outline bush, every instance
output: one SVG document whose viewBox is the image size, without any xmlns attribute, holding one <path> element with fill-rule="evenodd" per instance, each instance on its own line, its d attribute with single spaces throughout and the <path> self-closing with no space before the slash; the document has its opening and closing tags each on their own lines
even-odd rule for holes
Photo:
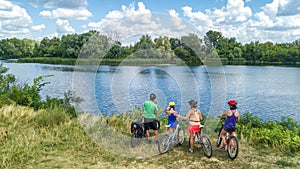
<svg viewBox="0 0 300 169">
<path fill-rule="evenodd" d="M 15 103 L 18 105 L 26 106 L 34 108 L 35 110 L 44 109 L 55 109 L 59 108 L 71 117 L 77 117 L 76 111 L 73 103 L 78 103 L 82 101 L 82 99 L 76 96 L 70 91 L 64 93 L 64 97 L 62 99 L 58 98 L 51 98 L 48 96 L 46 97 L 46 101 L 43 101 L 40 92 L 43 89 L 41 88 L 50 82 L 44 82 L 43 78 L 48 76 L 40 76 L 34 79 L 33 84 L 34 85 L 30 85 L 26 83 L 22 85 L 14 83 L 15 79 L 14 75 L 8 74 L 4 74 L 7 72 L 7 68 L 3 67 L 0 63 L 0 101 L 0 106 L 7 104 Z"/>
<path fill-rule="evenodd" d="M 258 117 L 254 116 L 250 113 L 245 113 L 247 114 L 242 115 L 241 120 L 237 125 L 239 135 L 244 137 L 245 139 L 249 141 L 252 146 L 257 147 L 267 147 L 276 148 L 284 152 L 289 152 L 296 153 L 300 148 L 300 139 L 299 135 L 300 127 L 293 119 L 283 117 L 281 122 L 272 121 L 264 122 Z"/>
<path fill-rule="evenodd" d="M 46 109 L 39 112 L 38 113 L 34 118 L 34 122 L 35 121 L 37 126 L 40 127 L 53 127 L 57 125 L 61 124 L 70 120 L 70 119 L 65 110 L 61 107 L 55 106 L 57 107 L 53 107 L 50 109 Z"/>
</svg>

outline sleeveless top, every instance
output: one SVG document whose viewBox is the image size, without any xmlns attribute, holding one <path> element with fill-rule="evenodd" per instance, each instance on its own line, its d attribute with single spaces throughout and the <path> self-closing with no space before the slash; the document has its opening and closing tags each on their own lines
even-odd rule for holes
<svg viewBox="0 0 300 169">
<path fill-rule="evenodd" d="M 176 124 L 176 117 L 173 112 L 175 111 L 170 111 L 170 115 L 168 117 L 168 125 L 172 125 L 171 126 L 174 124 Z"/>
<path fill-rule="evenodd" d="M 231 110 L 232 114 L 231 116 L 227 116 L 224 126 L 227 128 L 229 128 L 234 127 L 235 129 L 236 125 L 237 117 L 236 118 L 235 113 L 236 111 Z"/>
<path fill-rule="evenodd" d="M 192 109 L 197 120 L 198 119 L 197 121 L 190 120 L 189 124 L 192 125 L 200 125 L 200 118 L 198 113 L 198 109 Z"/>
</svg>

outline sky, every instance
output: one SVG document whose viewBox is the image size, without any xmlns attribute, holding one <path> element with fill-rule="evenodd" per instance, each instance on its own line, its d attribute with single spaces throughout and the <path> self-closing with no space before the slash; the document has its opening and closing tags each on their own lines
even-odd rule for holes
<svg viewBox="0 0 300 169">
<path fill-rule="evenodd" d="M 174 36 L 180 36 L 189 32 L 195 31 L 201 36 L 210 30 L 221 32 L 223 36 L 229 38 L 234 37 L 238 41 L 242 43 L 248 43 L 253 41 L 281 43 L 292 42 L 300 39 L 300 0 L 139 0 L 36 0 L 0 0 L 0 39 L 16 37 L 40 40 L 45 37 L 51 38 L 55 36 L 60 37 L 65 34 L 82 33 L 92 30 L 98 30 L 100 33 L 116 37 L 119 41 L 129 43 L 144 34 L 156 36 L 161 35 Z"/>
</svg>

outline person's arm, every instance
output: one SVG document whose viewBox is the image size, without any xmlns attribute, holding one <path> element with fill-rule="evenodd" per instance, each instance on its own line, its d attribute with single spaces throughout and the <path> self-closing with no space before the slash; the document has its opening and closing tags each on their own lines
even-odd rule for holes
<svg viewBox="0 0 300 169">
<path fill-rule="evenodd" d="M 168 115 L 170 115 L 169 107 L 165 109 L 164 112 Z"/>
<path fill-rule="evenodd" d="M 156 116 L 158 114 L 158 110 L 155 110 L 154 113 Z"/>
<path fill-rule="evenodd" d="M 177 117 L 183 120 L 187 120 L 190 116 L 191 112 L 191 109 L 187 114 L 186 116 L 181 116 L 177 115 Z"/>
<path fill-rule="evenodd" d="M 241 121 L 240 120 L 240 116 L 238 110 L 236 114 L 237 116 L 237 122 Z"/>
<path fill-rule="evenodd" d="M 199 114 L 199 120 L 202 121 L 203 119 L 202 114 L 200 110 L 198 110 Z"/>
<path fill-rule="evenodd" d="M 224 112 L 219 115 L 221 117 L 225 117 L 223 116 L 227 115 L 227 111 Z"/>
</svg>

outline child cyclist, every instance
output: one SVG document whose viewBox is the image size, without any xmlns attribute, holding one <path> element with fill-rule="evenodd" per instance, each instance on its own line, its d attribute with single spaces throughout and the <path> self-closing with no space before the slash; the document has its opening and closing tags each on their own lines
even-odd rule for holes
<svg viewBox="0 0 300 169">
<path fill-rule="evenodd" d="M 228 102 L 229 108 L 230 110 L 225 111 L 225 112 L 220 114 L 219 116 L 222 117 L 227 116 L 223 128 L 221 132 L 222 136 L 223 144 L 221 148 L 224 149 L 226 145 L 226 141 L 225 138 L 226 132 L 232 132 L 232 135 L 235 136 L 236 124 L 240 119 L 239 112 L 235 109 L 237 109 L 237 101 L 235 100 L 231 100 Z"/>
<path fill-rule="evenodd" d="M 192 153 L 193 153 L 194 141 L 194 133 L 199 132 L 200 132 L 200 122 L 202 119 L 202 114 L 200 110 L 198 109 L 197 108 L 197 101 L 193 100 L 191 100 L 188 102 L 191 109 L 188 112 L 186 116 L 179 116 L 179 115 L 176 117 L 183 119 L 183 120 L 187 120 L 189 118 L 190 120 L 188 128 L 188 130 L 190 134 L 190 143 L 189 152 Z"/>
<path fill-rule="evenodd" d="M 179 113 L 175 111 L 175 103 L 173 102 L 169 102 L 168 108 L 164 111 L 168 116 L 168 123 L 167 128 L 168 126 L 168 132 L 169 134 L 173 133 L 176 128 L 177 122 L 176 124 L 177 119 L 176 115 Z"/>
</svg>

